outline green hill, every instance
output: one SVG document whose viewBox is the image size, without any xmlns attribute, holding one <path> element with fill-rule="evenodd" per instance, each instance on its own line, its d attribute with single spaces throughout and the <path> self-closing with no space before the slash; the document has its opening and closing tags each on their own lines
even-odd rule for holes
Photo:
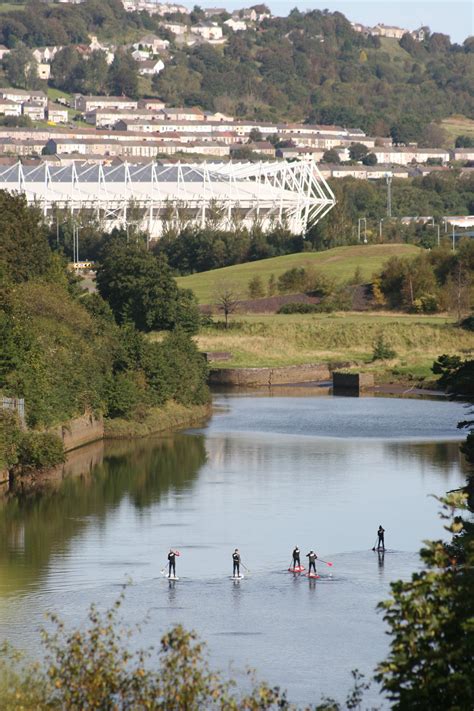
<svg viewBox="0 0 474 711">
<path fill-rule="evenodd" d="M 179 286 L 192 289 L 201 303 L 211 303 L 216 284 L 233 282 L 244 297 L 246 294 L 249 280 L 258 275 L 266 283 L 272 273 L 277 278 L 284 272 L 294 267 L 312 267 L 334 277 L 341 283 L 351 278 L 358 267 L 361 271 L 364 279 L 370 279 L 373 273 L 378 270 L 387 259 L 394 255 L 407 256 L 416 254 L 420 249 L 414 245 L 398 244 L 389 244 L 385 245 L 363 245 L 340 247 L 322 252 L 305 252 L 272 258 L 199 273 L 177 279 Z"/>
</svg>

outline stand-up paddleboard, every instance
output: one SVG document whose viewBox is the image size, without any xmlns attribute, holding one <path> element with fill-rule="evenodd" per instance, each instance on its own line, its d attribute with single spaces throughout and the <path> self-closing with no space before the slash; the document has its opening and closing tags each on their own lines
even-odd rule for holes
<svg viewBox="0 0 474 711">
<path fill-rule="evenodd" d="M 317 574 L 311 573 L 307 573 L 306 576 L 307 577 L 310 579 L 318 579 L 321 577 Z"/>
<path fill-rule="evenodd" d="M 171 575 L 171 577 L 167 572 L 163 571 L 160 571 L 163 576 L 167 579 L 173 581 L 175 581 L 179 580 L 179 577 L 175 575 Z"/>
<path fill-rule="evenodd" d="M 242 574 L 238 575 L 232 575 L 231 578 L 233 580 L 240 580 L 244 578 L 244 575 Z"/>
<path fill-rule="evenodd" d="M 288 572 L 293 573 L 300 573 L 305 571 L 305 567 L 300 565 L 301 566 L 292 567 L 288 568 Z"/>
</svg>

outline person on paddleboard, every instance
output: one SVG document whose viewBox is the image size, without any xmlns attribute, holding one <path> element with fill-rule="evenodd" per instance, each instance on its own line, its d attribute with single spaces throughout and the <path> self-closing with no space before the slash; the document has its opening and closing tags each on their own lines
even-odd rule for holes
<svg viewBox="0 0 474 711">
<path fill-rule="evenodd" d="M 292 553 L 293 563 L 293 568 L 296 569 L 297 567 L 301 567 L 300 556 L 300 549 L 296 545 Z"/>
<path fill-rule="evenodd" d="M 233 563 L 233 577 L 240 577 L 240 565 L 241 559 L 240 554 L 238 549 L 236 548 L 233 553 L 232 555 Z"/>
<path fill-rule="evenodd" d="M 380 525 L 377 532 L 378 539 L 377 550 L 378 550 L 382 549 L 384 552 L 385 548 L 384 541 L 384 537 L 385 529 Z"/>
<path fill-rule="evenodd" d="M 317 554 L 312 550 L 310 550 L 310 552 L 305 556 L 309 558 L 309 562 L 308 575 L 311 575 L 311 571 L 313 570 L 315 575 L 316 575 L 316 569 L 315 562 L 317 558 Z"/>
<path fill-rule="evenodd" d="M 168 556 L 169 570 L 168 577 L 176 577 L 176 552 L 172 549 L 170 549 Z"/>
</svg>

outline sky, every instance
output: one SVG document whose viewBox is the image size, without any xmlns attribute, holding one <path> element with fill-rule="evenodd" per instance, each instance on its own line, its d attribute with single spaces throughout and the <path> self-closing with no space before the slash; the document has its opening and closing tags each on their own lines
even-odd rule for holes
<svg viewBox="0 0 474 711">
<path fill-rule="evenodd" d="M 367 1 L 349 0 L 324 0 L 320 2 L 308 0 L 265 0 L 275 15 L 286 15 L 294 6 L 301 10 L 316 9 L 342 12 L 348 19 L 372 26 L 380 22 L 389 25 L 394 25 L 411 30 L 422 26 L 429 26 L 432 32 L 440 32 L 450 35 L 452 41 L 461 43 L 469 36 L 474 35 L 474 2 L 470 0 L 431 0 L 427 1 L 411 0 L 371 0 Z M 225 7 L 229 10 L 239 9 L 264 0 L 239 1 L 205 0 L 201 2 L 195 2 L 203 7 Z M 191 6 L 190 0 L 184 4 Z"/>
</svg>

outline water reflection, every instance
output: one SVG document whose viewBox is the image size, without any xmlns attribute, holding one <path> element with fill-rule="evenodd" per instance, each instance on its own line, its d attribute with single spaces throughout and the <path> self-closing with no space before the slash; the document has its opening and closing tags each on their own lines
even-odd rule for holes
<svg viewBox="0 0 474 711">
<path fill-rule="evenodd" d="M 0 594 L 7 594 L 40 584 L 52 555 L 65 554 L 72 541 L 94 522 L 94 526 L 103 527 L 109 513 L 117 509 L 125 498 L 131 504 L 139 515 L 171 491 L 178 495 L 192 486 L 199 470 L 206 460 L 203 436 L 189 437 L 179 436 L 131 442 L 111 442 L 101 446 L 99 459 L 96 446 L 79 450 L 83 458 L 92 455 L 93 465 L 83 470 L 80 475 L 47 481 L 42 488 L 25 488 L 21 484 L 0 502 Z"/>
</svg>

